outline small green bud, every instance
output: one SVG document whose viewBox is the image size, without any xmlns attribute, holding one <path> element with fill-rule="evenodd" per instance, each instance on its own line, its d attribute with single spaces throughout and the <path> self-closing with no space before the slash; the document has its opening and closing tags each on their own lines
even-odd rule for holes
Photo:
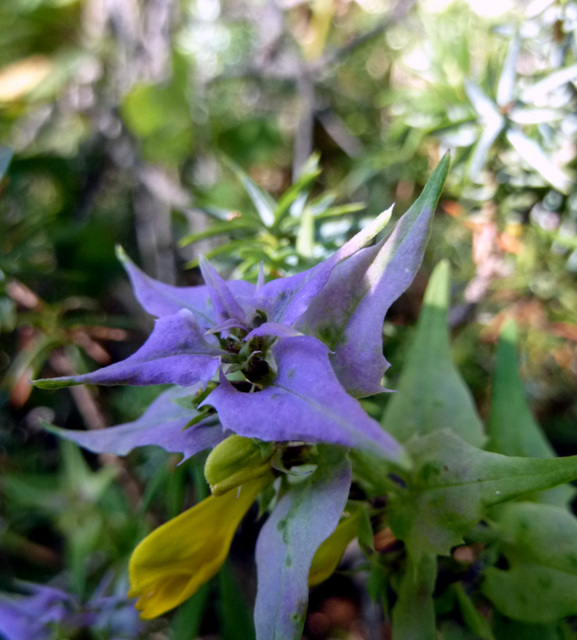
<svg viewBox="0 0 577 640">
<path fill-rule="evenodd" d="M 206 480 L 210 486 L 213 495 L 221 495 L 241 485 L 247 481 L 271 473 L 271 467 L 270 460 L 274 453 L 274 445 L 270 443 L 257 443 L 250 439 L 236 435 L 232 435 L 215 447 L 209 455 L 206 461 L 204 471 Z"/>
</svg>

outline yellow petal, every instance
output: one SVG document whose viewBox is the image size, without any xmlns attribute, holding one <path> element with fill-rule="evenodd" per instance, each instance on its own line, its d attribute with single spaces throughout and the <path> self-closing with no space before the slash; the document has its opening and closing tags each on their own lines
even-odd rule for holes
<svg viewBox="0 0 577 640">
<path fill-rule="evenodd" d="M 237 491 L 231 491 L 221 496 L 212 496 L 156 529 L 137 546 L 130 559 L 129 572 L 131 587 L 128 597 L 139 598 L 136 606 L 143 618 L 154 618 L 177 606 L 195 593 L 200 587 L 217 573 L 227 556 L 235 532 L 240 522 L 258 495 L 273 478 L 270 474 L 243 484 Z"/>
<path fill-rule="evenodd" d="M 357 537 L 362 514 L 362 510 L 360 508 L 340 522 L 334 532 L 321 545 L 318 549 L 314 557 L 309 573 L 309 577 L 308 581 L 310 586 L 316 585 L 329 578 L 336 569 L 347 547 L 352 540 Z"/>
</svg>

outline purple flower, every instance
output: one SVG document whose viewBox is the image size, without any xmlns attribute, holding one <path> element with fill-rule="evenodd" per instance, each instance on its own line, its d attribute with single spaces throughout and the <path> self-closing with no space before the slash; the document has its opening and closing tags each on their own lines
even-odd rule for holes
<svg viewBox="0 0 577 640">
<path fill-rule="evenodd" d="M 57 637 L 71 637 L 82 629 L 100 630 L 106 632 L 110 638 L 136 638 L 142 627 L 141 623 L 131 601 L 124 597 L 106 596 L 96 593 L 90 601 L 82 605 L 76 597 L 57 588 L 23 582 L 22 586 L 30 595 L 0 594 L 0 635 L 7 640 L 50 640 Z"/>
<path fill-rule="evenodd" d="M 139 544 L 130 562 L 131 589 L 145 617 L 155 617 L 180 604 L 216 573 L 226 557 L 236 527 L 258 494 L 278 476 L 284 445 L 263 446 L 261 442 L 326 443 L 342 446 L 303 447 L 314 461 L 312 472 L 298 482 L 281 482 L 277 503 L 260 533 L 256 550 L 258 584 L 255 617 L 258 640 L 301 638 L 306 608 L 311 566 L 318 549 L 336 529 L 347 504 L 352 470 L 346 447 L 366 447 L 393 461 L 402 461 L 402 447 L 364 412 L 356 398 L 382 392 L 381 380 L 388 365 L 383 355 L 382 324 L 389 306 L 408 287 L 421 263 L 434 209 L 448 169 L 448 158 L 443 159 L 420 197 L 387 237 L 371 245 L 389 220 L 389 211 L 379 216 L 326 261 L 303 273 L 265 283 L 262 272 L 256 285 L 241 281 L 225 282 L 207 261 L 201 261 L 204 286 L 177 288 L 150 279 L 121 254 L 137 299 L 157 320 L 151 336 L 139 350 L 124 361 L 85 375 L 36 381 L 37 386 L 49 388 L 85 383 L 142 385 L 168 383 L 179 385 L 162 393 L 139 420 L 98 432 L 55 431 L 95 452 L 125 454 L 138 445 L 157 445 L 188 457 L 204 448 L 213 448 L 204 470 L 216 490 L 212 496 L 157 529 Z M 328 562 L 334 569 L 338 558 Z"/>
<path fill-rule="evenodd" d="M 184 387 L 183 397 L 203 389 L 217 377 L 217 387 L 187 413 L 173 401 L 180 391 L 165 392 L 140 420 L 104 432 L 66 436 L 93 450 L 126 453 L 136 445 L 155 444 L 191 455 L 202 448 L 213 446 L 224 437 L 223 428 L 240 435 L 266 441 L 302 440 L 312 443 L 326 442 L 351 447 L 373 448 L 385 458 L 400 461 L 403 448 L 363 411 L 355 398 L 382 392 L 381 380 L 388 365 L 382 353 L 382 323 L 389 306 L 409 286 L 420 265 L 429 234 L 433 211 L 448 168 L 448 158 L 443 159 L 419 198 L 389 236 L 369 247 L 389 220 L 390 212 L 384 212 L 328 259 L 308 271 L 265 283 L 261 273 L 257 285 L 242 281 L 225 282 L 207 260 L 200 261 L 204 286 L 179 288 L 164 284 L 146 276 L 122 254 L 135 294 L 145 310 L 158 317 L 151 335 L 138 351 L 125 360 L 88 374 L 35 381 L 36 386 L 51 388 L 85 383 L 146 385 L 171 383 Z M 217 410 L 222 426 L 216 424 L 210 408 Z M 192 422 L 191 429 L 181 430 Z"/>
</svg>

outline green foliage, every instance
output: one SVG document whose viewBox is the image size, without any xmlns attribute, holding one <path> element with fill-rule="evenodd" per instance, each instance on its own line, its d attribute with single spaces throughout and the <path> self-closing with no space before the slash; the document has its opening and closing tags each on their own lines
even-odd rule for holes
<svg viewBox="0 0 577 640">
<path fill-rule="evenodd" d="M 398 599 L 392 615 L 393 633 L 393 640 L 435 640 L 437 636 L 435 625 L 435 616 L 434 605 L 432 596 L 435 584 L 437 572 L 436 558 L 434 554 L 428 554 L 420 555 L 416 558 L 409 553 L 398 593 Z"/>
<path fill-rule="evenodd" d="M 510 564 L 507 570 L 491 567 L 486 570 L 482 588 L 484 593 L 502 613 L 511 618 L 525 622 L 540 624 L 553 622 L 577 612 L 576 586 L 577 582 L 577 519 L 563 508 L 547 504 L 520 503 L 503 506 L 494 515 L 494 526 L 499 536 L 500 549 Z"/>
<path fill-rule="evenodd" d="M 206 252 L 206 258 L 218 257 L 234 264 L 242 277 L 255 277 L 260 264 L 264 263 L 272 273 L 290 273 L 303 268 L 316 257 L 313 250 L 318 245 L 315 241 L 318 236 L 323 234 L 323 221 L 347 215 L 362 209 L 362 205 L 354 204 L 336 205 L 337 193 L 325 193 L 315 198 L 308 198 L 314 182 L 320 172 L 318 155 L 312 155 L 303 167 L 297 180 L 277 202 L 239 167 L 230 160 L 226 160 L 248 195 L 254 210 L 243 215 L 239 213 L 231 216 L 226 212 L 208 208 L 207 212 L 220 220 L 203 231 L 185 236 L 179 243 L 183 246 L 218 236 L 228 235 L 232 238 L 229 242 Z M 198 266 L 198 258 L 188 263 L 188 267 Z M 330 238 L 325 235 L 325 244 L 329 244 Z"/>
<path fill-rule="evenodd" d="M 441 263 L 430 279 L 417 329 L 400 382 L 400 392 L 387 406 L 383 424 L 405 441 L 413 462 L 412 470 L 401 473 L 396 489 L 368 478 L 367 488 L 388 491 L 387 522 L 396 537 L 404 542 L 407 556 L 392 615 L 394 636 L 427 640 L 436 636 L 434 617 L 435 557 L 449 555 L 452 549 L 479 534 L 473 525 L 488 521 L 492 562 L 502 553 L 509 563 L 509 569 L 486 566 L 481 584 L 483 592 L 504 615 L 522 622 L 539 624 L 552 623 L 577 611 L 573 598 L 571 564 L 574 560 L 575 518 L 560 506 L 571 497 L 573 489 L 558 486 L 577 478 L 577 457 L 556 458 L 531 415 L 517 370 L 515 325 L 507 324 L 501 332 L 497 353 L 489 429 L 489 445 L 495 453 L 484 451 L 464 439 L 472 436 L 483 442 L 481 427 L 465 387 L 451 360 L 447 322 L 449 299 L 449 265 Z M 492 632 L 470 601 L 460 585 L 456 597 L 467 625 L 482 637 L 493 638 Z M 554 504 L 511 501 L 541 498 Z"/>
<path fill-rule="evenodd" d="M 402 442 L 407 442 L 415 435 L 425 435 L 440 429 L 452 429 L 465 441 L 476 446 L 482 446 L 485 440 L 482 425 L 475 410 L 471 395 L 456 369 L 451 356 L 447 318 L 449 307 L 450 275 L 449 263 L 445 262 L 437 266 L 429 282 L 415 335 L 405 361 L 403 372 L 398 384 L 398 391 L 389 402 L 382 420 L 383 428 Z"/>
<path fill-rule="evenodd" d="M 463 536 L 476 522 L 480 521 L 491 506 L 537 491 L 541 491 L 577 478 L 577 457 L 550 460 L 508 457 L 483 451 L 465 443 L 449 430 L 441 430 L 414 440 L 407 447 L 414 460 L 415 469 L 406 479 L 407 489 L 390 499 L 389 516 L 391 527 L 397 536 L 416 554 L 429 553 L 448 554 L 452 547 L 463 542 Z"/>
<path fill-rule="evenodd" d="M 532 416 L 518 372 L 516 347 L 517 339 L 517 330 L 515 324 L 511 322 L 503 327 L 499 337 L 493 378 L 491 410 L 487 427 L 490 440 L 487 446 L 489 450 L 511 456 L 550 458 L 554 457 L 555 453 Z M 563 506 L 576 494 L 573 488 L 560 487 L 540 494 L 535 499 Z"/>
</svg>

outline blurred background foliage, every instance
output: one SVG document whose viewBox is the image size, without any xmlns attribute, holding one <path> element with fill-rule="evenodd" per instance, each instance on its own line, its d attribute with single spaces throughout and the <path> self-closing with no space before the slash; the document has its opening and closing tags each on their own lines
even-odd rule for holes
<svg viewBox="0 0 577 640">
<path fill-rule="evenodd" d="M 369 218 L 396 201 L 396 216 L 408 207 L 445 150 L 452 150 L 453 164 L 422 273 L 385 322 L 392 389 L 411 340 L 428 273 L 442 257 L 453 263 L 453 345 L 455 358 L 485 416 L 497 333 L 505 317 L 515 317 L 523 333 L 522 377 L 538 419 L 560 454 L 577 453 L 577 356 L 577 193 L 575 189 L 577 122 L 577 2 L 570 0 L 218 0 L 13 0 L 0 4 L 0 169 L 0 366 L 0 588 L 13 588 L 13 578 L 56 581 L 85 598 L 109 570 L 122 576 L 128 554 L 145 531 L 205 494 L 201 460 L 177 467 L 177 460 L 154 449 L 133 454 L 126 460 L 81 455 L 41 430 L 44 422 L 91 430 L 136 418 L 158 390 L 73 388 L 56 394 L 29 388 L 29 378 L 87 370 L 128 355 L 142 342 L 150 322 L 135 305 L 114 250 L 118 243 L 153 277 L 172 284 L 198 284 L 198 254 L 211 256 L 223 274 L 254 279 L 262 261 L 267 275 L 282 276 L 307 267 L 328 254 Z M 240 606 L 233 570 L 199 593 L 168 622 L 151 623 L 151 633 L 182 640 L 205 628 L 226 638 L 250 638 L 250 616 Z M 361 634 L 360 600 L 344 598 L 337 589 L 313 597 L 309 637 L 324 637 L 334 627 Z M 252 535 L 242 531 L 236 556 L 241 559 Z M 381 401 L 372 400 L 366 408 L 379 415 Z M 363 606 L 364 629 L 372 607 Z"/>
</svg>

